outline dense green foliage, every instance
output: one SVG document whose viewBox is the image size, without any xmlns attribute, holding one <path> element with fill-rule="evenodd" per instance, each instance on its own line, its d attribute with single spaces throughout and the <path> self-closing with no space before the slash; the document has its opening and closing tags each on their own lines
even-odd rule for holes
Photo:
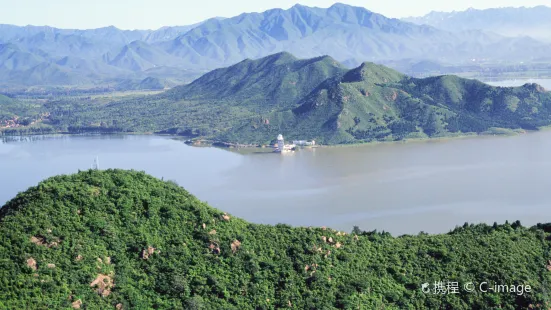
<svg viewBox="0 0 551 310">
<path fill-rule="evenodd" d="M 117 170 L 99 171 L 91 170 L 68 176 L 58 176 L 44 181 L 8 202 L 0 211 L 0 309 L 69 309 L 74 302 L 87 309 L 113 309 L 120 304 L 125 309 L 397 309 L 521 309 L 550 307 L 551 273 L 545 268 L 550 258 L 549 224 L 526 229 L 518 223 L 501 225 L 464 225 L 447 234 L 392 237 L 388 233 L 362 232 L 356 227 L 351 235 L 324 228 L 295 228 L 285 225 L 272 226 L 252 224 L 225 214 L 206 205 L 172 182 L 164 182 L 139 172 Z M 502 284 L 529 284 L 533 291 L 524 295 L 467 293 L 436 295 L 422 293 L 420 283 L 436 281 L 480 282 L 487 281 Z"/>
<path fill-rule="evenodd" d="M 35 116 L 39 113 L 40 109 L 38 108 L 40 105 L 33 104 L 18 100 L 12 98 L 4 95 L 0 94 L 0 122 L 10 120 L 15 117 L 23 115 L 29 117 Z"/>
</svg>

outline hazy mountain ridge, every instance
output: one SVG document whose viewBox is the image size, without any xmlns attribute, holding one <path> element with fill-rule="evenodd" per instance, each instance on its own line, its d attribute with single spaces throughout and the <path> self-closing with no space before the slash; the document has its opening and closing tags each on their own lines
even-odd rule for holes
<svg viewBox="0 0 551 310">
<path fill-rule="evenodd" d="M 403 20 L 417 24 L 424 24 L 448 31 L 481 30 L 493 32 L 505 36 L 513 37 L 522 36 L 528 36 L 538 40 L 551 42 L 551 34 L 549 30 L 551 27 L 551 7 L 545 6 L 536 6 L 538 7 L 502 8 L 497 8 L 481 10 L 471 9 L 465 11 L 443 12 L 432 12 L 424 16 L 403 18 Z"/>
<path fill-rule="evenodd" d="M 362 60 L 379 61 L 388 59 L 429 57 L 450 61 L 465 61 L 475 58 L 491 58 L 497 51 L 496 59 L 526 59 L 526 48 L 530 47 L 536 55 L 543 56 L 550 46 L 536 41 L 518 43 L 518 40 L 472 30 L 459 33 L 452 33 L 427 26 L 418 26 L 395 19 L 390 19 L 362 8 L 340 4 L 336 4 L 327 9 L 312 8 L 297 5 L 287 10 L 274 9 L 261 13 L 244 14 L 223 20 L 206 22 L 171 42 L 162 43 L 161 46 L 168 52 L 186 59 L 189 63 L 204 66 L 205 57 L 218 66 L 228 65 L 239 61 L 243 58 L 256 58 L 280 51 L 286 51 L 303 58 L 330 55 L 340 61 L 351 61 L 359 64 Z"/>
<path fill-rule="evenodd" d="M 183 60 L 168 54 L 161 50 L 142 41 L 134 41 L 121 48 L 121 50 L 111 59 L 108 55 L 104 55 L 103 59 L 107 61 L 109 65 L 133 71 L 144 71 L 159 66 L 183 67 L 185 63 Z"/>
<path fill-rule="evenodd" d="M 113 79 L 130 83 L 147 77 L 147 70 L 154 67 L 172 66 L 176 68 L 184 66 L 184 62 L 151 45 L 159 40 L 171 39 L 187 31 L 195 26 L 164 27 L 155 31 L 149 30 L 121 30 L 113 26 L 89 30 L 61 29 L 45 26 L 29 26 L 21 27 L 9 25 L 0 25 L 0 64 L 0 74 L 3 78 L 2 85 L 6 86 L 57 85 L 92 85 Z M 182 72 L 182 74 L 172 74 L 166 78 L 174 79 L 182 83 L 200 75 L 200 71 L 193 74 Z M 71 59 L 72 65 L 68 65 L 67 59 Z M 77 67 L 73 66 L 75 62 L 81 62 Z M 17 63 L 19 67 L 12 66 Z"/>
<path fill-rule="evenodd" d="M 275 9 L 260 13 L 246 13 L 228 19 L 213 18 L 192 26 L 163 27 L 157 30 L 121 30 L 111 26 L 92 30 L 57 29 L 52 27 L 0 25 L 0 43 L 8 44 L 22 53 L 9 56 L 0 54 L 0 63 L 30 63 L 27 68 L 6 67 L 1 69 L 2 85 L 30 84 L 42 85 L 79 84 L 93 84 L 102 83 L 103 79 L 130 79 L 135 81 L 149 77 L 166 78 L 162 76 L 148 76 L 146 71 L 159 67 L 168 69 L 156 70 L 158 74 L 167 70 L 171 73 L 166 79 L 182 83 L 200 75 L 204 71 L 235 64 L 247 58 L 256 59 L 279 52 L 286 51 L 305 59 L 328 55 L 349 66 L 356 66 L 365 60 L 389 63 L 403 59 L 428 60 L 445 63 L 464 63 L 474 59 L 484 59 L 488 61 L 530 61 L 538 58 L 542 59 L 551 54 L 551 45 L 529 38 L 509 38 L 490 32 L 468 29 L 456 32 L 444 31 L 431 26 L 419 25 L 395 19 L 390 19 L 366 9 L 342 4 L 336 4 L 326 9 L 297 5 L 287 10 Z M 91 63 L 88 72 L 77 71 L 58 62 L 65 57 L 75 57 Z M 49 70 L 67 72 L 67 78 L 58 79 L 58 74 L 50 75 Z M 35 78 L 25 79 L 25 75 L 28 70 L 35 73 Z M 99 61 L 107 65 L 97 71 Z M 106 69 L 112 67 L 114 71 L 107 75 Z M 81 76 L 72 78 L 73 73 Z"/>
</svg>

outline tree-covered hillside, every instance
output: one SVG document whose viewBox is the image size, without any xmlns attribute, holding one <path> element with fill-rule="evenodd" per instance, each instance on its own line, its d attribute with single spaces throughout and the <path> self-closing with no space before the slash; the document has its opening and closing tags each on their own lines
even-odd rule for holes
<svg viewBox="0 0 551 310">
<path fill-rule="evenodd" d="M 478 81 L 451 76 L 442 76 L 419 79 L 410 77 L 384 66 L 367 62 L 349 71 L 329 56 L 304 60 L 287 53 L 279 53 L 256 60 L 246 60 L 232 66 L 212 71 L 189 84 L 176 87 L 159 95 L 115 99 L 109 102 L 102 102 L 89 98 L 50 100 L 16 116 L 33 119 L 31 112 L 42 111 L 49 114 L 40 123 L 58 131 L 74 133 L 89 132 L 153 132 L 175 134 L 230 143 L 264 145 L 273 143 L 279 133 L 290 139 L 313 139 L 322 144 L 339 144 L 453 136 L 476 133 L 509 133 L 537 129 L 551 124 L 551 93 L 535 83 L 513 88 L 493 87 Z M 134 86 L 139 89 L 141 84 L 163 88 L 159 79 L 147 79 Z M 14 108 L 0 102 L 0 113 Z"/>
<path fill-rule="evenodd" d="M 309 59 L 299 59 L 289 53 L 283 52 L 256 60 L 247 59 L 231 67 L 218 69 L 208 73 L 189 84 L 177 87 L 168 92 L 167 96 L 174 99 L 195 100 L 231 101 L 240 106 L 245 106 L 251 109 L 272 110 L 294 108 L 300 99 L 307 95 L 321 83 L 329 78 L 341 75 L 348 71 L 344 66 L 329 56 L 320 57 Z"/>
<path fill-rule="evenodd" d="M 439 137 L 467 133 L 500 132 L 495 128 L 525 130 L 536 130 L 540 127 L 551 124 L 551 94 L 537 84 L 529 84 L 513 88 L 493 87 L 478 81 L 451 76 L 443 76 L 420 79 L 408 77 L 386 67 L 365 62 L 358 68 L 351 70 L 342 78 L 329 81 L 314 91 L 300 102 L 300 106 L 282 118 L 279 130 L 293 138 L 298 137 L 313 139 L 329 144 L 380 141 L 393 141 L 411 138 Z M 262 139 L 260 135 L 248 126 L 243 126 L 236 137 L 255 134 L 256 139 Z"/>
<path fill-rule="evenodd" d="M 530 84 L 513 88 L 493 87 L 478 81 L 451 76 L 443 76 L 420 79 L 409 77 L 387 67 L 367 62 L 349 71 L 329 56 L 300 61 L 289 53 L 279 53 L 257 60 L 246 60 L 230 67 L 215 70 L 187 85 L 180 86 L 159 95 L 116 101 L 106 104 L 96 105 L 80 101 L 76 102 L 56 101 L 48 103 L 46 109 L 51 113 L 46 123 L 64 131 L 75 132 L 162 132 L 233 143 L 262 145 L 272 143 L 279 133 L 290 139 L 313 139 L 323 144 L 361 143 L 375 141 L 395 141 L 404 139 L 438 137 L 487 132 L 498 133 L 537 129 L 551 124 L 551 94 L 538 85 Z"/>
<path fill-rule="evenodd" d="M 100 171 L 91 170 L 68 176 L 53 177 L 20 194 L 0 209 L 0 309 L 7 309 L 370 309 L 549 309 L 551 286 L 549 224 L 526 229 L 518 223 L 501 225 L 465 225 L 447 234 L 392 237 L 388 233 L 362 232 L 357 228 L 351 233 L 322 228 L 291 227 L 283 224 L 273 226 L 252 224 L 210 207 L 173 183 L 161 181 L 140 172 L 116 170 Z M 466 283 L 483 281 L 507 285 L 531 285 L 531 292 L 525 294 L 465 292 L 461 287 Z M 441 294 L 423 293 L 420 284 L 436 282 L 460 282 L 460 293 Z"/>
<path fill-rule="evenodd" d="M 289 110 L 297 106 L 299 100 L 328 78 L 341 75 L 347 71 L 342 65 L 330 57 L 322 57 L 306 60 L 301 60 L 288 53 L 279 53 L 257 60 L 246 60 L 230 67 L 211 71 L 190 84 L 177 87 L 163 94 L 128 100 L 120 100 L 104 105 L 95 105 L 90 102 L 61 100 L 48 103 L 47 108 L 51 113 L 49 123 L 58 128 L 72 132 L 91 131 L 107 132 L 112 131 L 162 132 L 195 136 L 217 136 L 252 119 L 256 120 L 269 113 Z M 263 119 L 268 125 L 271 120 Z"/>
</svg>

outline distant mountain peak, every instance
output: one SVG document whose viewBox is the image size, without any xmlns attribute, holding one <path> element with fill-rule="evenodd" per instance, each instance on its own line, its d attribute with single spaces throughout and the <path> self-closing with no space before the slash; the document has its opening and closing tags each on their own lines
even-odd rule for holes
<svg viewBox="0 0 551 310">
<path fill-rule="evenodd" d="M 362 13 L 374 13 L 366 8 L 365 7 L 355 6 L 350 5 L 342 3 L 335 3 L 326 10 L 331 11 L 340 11 L 344 12 L 348 11 Z"/>
<path fill-rule="evenodd" d="M 354 8 L 368 10 L 363 7 L 354 6 L 340 2 L 337 2 L 335 3 L 329 7 L 330 9 L 333 8 Z"/>
</svg>

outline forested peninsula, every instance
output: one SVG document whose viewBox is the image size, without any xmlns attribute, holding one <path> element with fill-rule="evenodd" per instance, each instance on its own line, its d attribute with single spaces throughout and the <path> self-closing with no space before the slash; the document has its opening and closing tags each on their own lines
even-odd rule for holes
<svg viewBox="0 0 551 310">
<path fill-rule="evenodd" d="M 338 231 L 323 227 L 293 227 L 283 224 L 273 226 L 250 223 L 207 205 L 173 182 L 161 181 L 142 172 L 118 170 L 91 170 L 50 178 L 19 194 L 0 209 L 0 309 L 19 309 L 312 309 L 549 309 L 551 285 L 550 224 L 541 224 L 528 228 L 519 223 L 464 225 L 439 235 L 392 236 L 388 233 L 365 230 Z M 424 293 L 420 285 L 440 281 L 488 283 L 531 286 L 531 291 L 522 294 L 467 292 L 444 294 Z"/>
</svg>

